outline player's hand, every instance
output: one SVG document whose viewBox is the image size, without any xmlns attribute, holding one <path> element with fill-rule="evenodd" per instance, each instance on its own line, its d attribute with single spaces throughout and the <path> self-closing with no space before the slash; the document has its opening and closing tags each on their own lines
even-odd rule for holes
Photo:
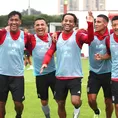
<svg viewBox="0 0 118 118">
<path fill-rule="evenodd" d="M 47 64 L 43 64 L 40 70 L 40 72 L 41 74 L 46 67 L 47 69 Z"/>
<path fill-rule="evenodd" d="M 102 55 L 98 53 L 97 52 L 94 56 L 95 59 L 99 61 L 100 60 L 102 60 Z"/>
<path fill-rule="evenodd" d="M 57 32 L 53 33 L 51 37 L 52 37 L 52 41 L 55 43 L 57 40 L 57 33 L 55 33 Z"/>
<path fill-rule="evenodd" d="M 87 22 L 94 22 L 94 18 L 92 12 L 90 11 L 88 11 L 88 16 L 86 18 Z"/>
<path fill-rule="evenodd" d="M 5 29 L 6 31 L 10 31 L 10 26 L 6 26 Z"/>
</svg>

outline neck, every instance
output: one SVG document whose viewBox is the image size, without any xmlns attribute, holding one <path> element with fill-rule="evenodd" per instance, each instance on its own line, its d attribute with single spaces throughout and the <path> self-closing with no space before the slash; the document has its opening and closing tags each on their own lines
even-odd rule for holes
<svg viewBox="0 0 118 118">
<path fill-rule="evenodd" d="M 69 31 L 62 31 L 66 34 L 68 34 L 73 32 L 73 30 Z"/>
<path fill-rule="evenodd" d="M 11 33 L 16 34 L 19 30 L 15 31 L 10 31 Z"/>
<path fill-rule="evenodd" d="M 41 37 L 41 36 L 45 36 L 47 34 L 45 33 L 41 33 L 43 34 L 37 33 L 37 35 Z"/>
<path fill-rule="evenodd" d="M 102 29 L 104 30 L 99 31 L 100 34 L 104 34 L 105 33 L 107 28 Z"/>
<path fill-rule="evenodd" d="M 118 34 L 116 34 L 115 35 L 118 39 Z"/>
</svg>

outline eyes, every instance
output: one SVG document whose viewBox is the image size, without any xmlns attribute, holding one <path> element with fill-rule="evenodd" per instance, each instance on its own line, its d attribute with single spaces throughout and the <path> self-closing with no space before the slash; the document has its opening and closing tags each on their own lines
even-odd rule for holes
<svg viewBox="0 0 118 118">
<path fill-rule="evenodd" d="M 71 20 L 69 20 L 65 19 L 64 22 L 66 22 L 67 24 L 67 22 L 71 23 L 75 23 Z"/>
<path fill-rule="evenodd" d="M 13 22 L 13 21 L 17 22 L 20 20 L 18 19 L 11 19 L 8 21 Z"/>
<path fill-rule="evenodd" d="M 97 21 L 94 23 L 103 23 L 101 21 Z"/>
<path fill-rule="evenodd" d="M 35 26 L 44 26 L 44 24 L 38 24 Z"/>
<path fill-rule="evenodd" d="M 114 24 L 111 26 L 115 27 L 118 27 L 118 24 Z"/>
</svg>

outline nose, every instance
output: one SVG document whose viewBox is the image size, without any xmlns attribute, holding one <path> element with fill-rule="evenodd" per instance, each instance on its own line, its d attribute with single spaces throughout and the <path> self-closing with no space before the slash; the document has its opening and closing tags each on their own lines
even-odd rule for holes
<svg viewBox="0 0 118 118">
<path fill-rule="evenodd" d="M 66 24 L 69 24 L 71 22 L 67 21 Z"/>
<path fill-rule="evenodd" d="M 117 30 L 118 28 L 118 23 L 116 26 Z"/>
<path fill-rule="evenodd" d="M 43 26 L 39 25 L 38 28 L 41 28 Z"/>
<path fill-rule="evenodd" d="M 14 20 L 11 22 L 14 24 L 17 22 Z"/>
</svg>

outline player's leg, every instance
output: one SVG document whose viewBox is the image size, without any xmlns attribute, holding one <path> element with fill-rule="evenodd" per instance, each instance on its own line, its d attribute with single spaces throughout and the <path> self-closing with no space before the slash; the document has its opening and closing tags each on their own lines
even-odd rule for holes
<svg viewBox="0 0 118 118">
<path fill-rule="evenodd" d="M 68 85 L 68 89 L 70 89 L 71 97 L 71 101 L 74 107 L 74 111 L 73 116 L 74 118 L 78 118 L 80 113 L 80 107 L 82 103 L 81 98 L 81 78 L 76 78 L 71 80 L 70 80 Z"/>
<path fill-rule="evenodd" d="M 106 114 L 106 118 L 111 118 L 112 116 L 113 108 L 112 99 L 111 86 L 111 73 L 104 73 L 106 74 L 102 74 L 101 77 L 101 81 L 104 95 L 106 108 L 105 107 Z"/>
<path fill-rule="evenodd" d="M 50 87 L 53 94 L 54 96 L 55 90 L 55 86 L 56 82 L 55 71 L 51 72 L 48 76 L 48 83 Z"/>
<path fill-rule="evenodd" d="M 116 118 L 118 118 L 118 82 L 116 81 L 112 81 L 112 102 L 114 103 L 115 109 Z"/>
<path fill-rule="evenodd" d="M 27 60 L 26 50 L 24 50 L 24 66 L 26 67 L 28 63 Z"/>
<path fill-rule="evenodd" d="M 98 75 L 93 72 L 90 71 L 88 79 L 87 91 L 88 97 L 88 101 L 89 105 L 94 112 L 95 113 L 94 116 L 101 114 L 100 113 L 100 111 L 97 104 L 97 95 L 99 91 L 101 86 L 100 81 L 98 77 Z"/>
<path fill-rule="evenodd" d="M 30 66 L 27 70 L 29 70 L 33 69 L 33 64 L 32 66 L 31 58 L 29 57 L 31 57 L 29 52 L 27 50 L 26 56 L 27 54 L 27 61 Z"/>
<path fill-rule="evenodd" d="M 24 77 L 11 77 L 9 78 L 10 82 L 10 88 L 12 95 L 15 107 L 16 114 L 16 118 L 21 118 L 24 106 L 23 103 L 24 98 L 25 100 L 24 93 Z"/>
<path fill-rule="evenodd" d="M 42 99 L 41 100 L 42 108 L 44 114 L 46 118 L 50 118 L 50 109 L 48 105 L 48 89 L 49 87 L 48 82 L 47 78 L 48 80 L 48 73 L 47 75 L 37 76 L 36 77 L 36 85 L 38 98 Z"/>
<path fill-rule="evenodd" d="M 115 105 L 115 110 L 116 118 L 118 118 L 118 103 L 116 104 Z"/>
<path fill-rule="evenodd" d="M 8 76 L 0 75 L 0 118 L 5 118 L 6 110 L 5 112 L 5 107 L 8 95 L 8 90 L 9 92 L 8 87 L 9 85 Z"/>
<path fill-rule="evenodd" d="M 54 96 L 57 102 L 58 106 L 58 112 L 59 118 L 66 118 L 66 111 L 65 107 L 66 99 L 68 92 L 67 86 L 68 82 L 68 80 L 62 80 L 56 79 L 55 90 L 55 96 Z"/>
</svg>

